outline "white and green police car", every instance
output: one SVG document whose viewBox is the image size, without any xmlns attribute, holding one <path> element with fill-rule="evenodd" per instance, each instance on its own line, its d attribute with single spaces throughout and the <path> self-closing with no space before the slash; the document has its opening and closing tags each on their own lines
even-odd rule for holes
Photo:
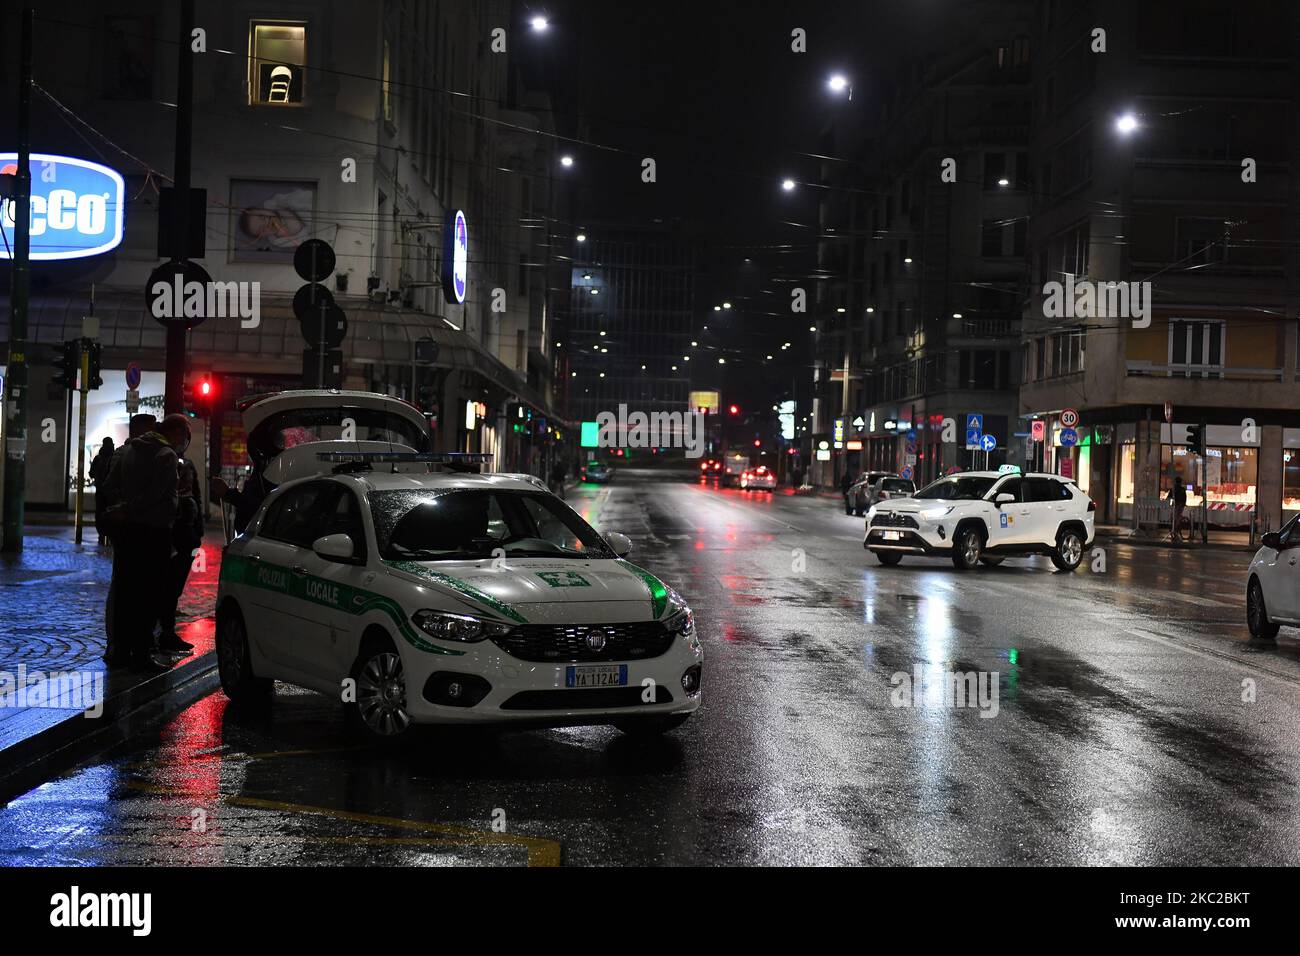
<svg viewBox="0 0 1300 956">
<path fill-rule="evenodd" d="M 303 392 L 277 395 L 244 409 L 251 455 L 277 484 L 245 531 L 224 550 L 217 604 L 217 653 L 222 687 L 233 702 L 267 697 L 275 679 L 343 698 L 354 721 L 378 737 L 398 735 L 414 723 L 611 724 L 629 733 L 660 733 L 680 725 L 700 705 L 702 656 L 691 610 L 680 596 L 652 574 L 624 560 L 631 542 L 621 533 L 599 534 L 561 500 L 525 476 L 432 471 L 440 461 L 463 467 L 464 456 L 427 455 L 427 428 L 417 410 L 391 398 L 367 393 Z"/>
</svg>

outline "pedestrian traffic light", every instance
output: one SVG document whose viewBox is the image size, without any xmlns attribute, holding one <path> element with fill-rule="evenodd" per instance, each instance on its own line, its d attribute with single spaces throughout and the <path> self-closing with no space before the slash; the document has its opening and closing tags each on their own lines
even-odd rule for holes
<svg viewBox="0 0 1300 956">
<path fill-rule="evenodd" d="M 88 357 L 88 380 L 87 389 L 92 390 L 100 388 L 103 384 L 101 375 L 102 347 L 100 343 L 95 341 L 88 341 L 87 345 Z"/>
<path fill-rule="evenodd" d="M 1187 438 L 1186 443 L 1189 450 L 1193 455 L 1202 456 L 1205 454 L 1205 444 L 1204 425 L 1195 425 L 1191 426 L 1187 426 Z"/>
<path fill-rule="evenodd" d="M 68 389 L 76 389 L 80 367 L 81 341 L 77 339 L 62 342 L 61 355 L 56 367 L 58 372 L 54 380 L 56 384 Z"/>
</svg>

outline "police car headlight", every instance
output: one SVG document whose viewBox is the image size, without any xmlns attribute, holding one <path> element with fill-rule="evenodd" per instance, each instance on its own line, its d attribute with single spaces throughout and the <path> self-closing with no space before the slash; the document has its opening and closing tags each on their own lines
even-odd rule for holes
<svg viewBox="0 0 1300 956">
<path fill-rule="evenodd" d="M 413 622 L 426 633 L 439 639 L 466 642 L 479 642 L 489 637 L 504 636 L 511 632 L 512 626 L 467 615 L 456 614 L 425 609 L 416 612 L 412 617 Z"/>
<path fill-rule="evenodd" d="M 668 611 L 664 621 L 665 628 L 672 632 L 677 633 L 689 638 L 694 635 L 694 621 L 693 612 L 680 595 L 670 589 Z"/>
<path fill-rule="evenodd" d="M 947 515 L 953 511 L 953 507 L 942 507 L 923 510 L 920 513 L 925 520 L 934 521 L 939 519 Z"/>
</svg>

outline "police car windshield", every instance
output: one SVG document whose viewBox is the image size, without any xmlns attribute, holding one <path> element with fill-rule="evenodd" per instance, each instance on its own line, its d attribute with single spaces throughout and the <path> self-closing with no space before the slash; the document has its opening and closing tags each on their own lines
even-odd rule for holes
<svg viewBox="0 0 1300 956">
<path fill-rule="evenodd" d="M 939 479 L 915 493 L 913 497 L 919 499 L 970 500 L 980 499 L 987 493 L 997 479 L 992 477 L 970 476 L 956 476 Z"/>
<path fill-rule="evenodd" d="M 386 559 L 424 561 L 489 559 L 496 556 L 587 559 L 615 557 L 598 533 L 561 501 L 548 493 L 498 490 L 428 490 L 372 491 L 370 501 L 380 554 Z"/>
</svg>

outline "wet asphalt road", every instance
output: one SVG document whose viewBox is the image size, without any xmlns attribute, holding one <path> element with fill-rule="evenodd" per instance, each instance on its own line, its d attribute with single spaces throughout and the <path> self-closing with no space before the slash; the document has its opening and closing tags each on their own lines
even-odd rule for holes
<svg viewBox="0 0 1300 956">
<path fill-rule="evenodd" d="M 0 807 L 0 864 L 17 864 L 706 864 L 1053 864 L 1216 865 L 1300 863 L 1300 641 L 1286 631 L 1275 646 L 1251 644 L 1242 621 L 1244 553 L 1146 548 L 1103 541 L 1105 572 L 1055 573 L 1046 558 L 1020 559 L 961 575 L 947 561 L 916 559 L 885 569 L 861 548 L 862 521 L 845 516 L 834 500 L 724 491 L 654 474 L 623 471 L 609 487 L 581 487 L 569 501 L 599 528 L 630 534 L 634 559 L 675 586 L 694 606 L 706 651 L 704 705 L 684 727 L 660 741 L 636 742 L 604 727 L 503 733 L 421 729 L 395 749 L 377 751 L 347 734 L 336 701 L 279 685 L 270 715 L 236 715 L 219 691 L 123 746 Z M 893 706 L 891 676 L 917 667 L 996 673 L 997 698 L 983 707 Z"/>
</svg>

